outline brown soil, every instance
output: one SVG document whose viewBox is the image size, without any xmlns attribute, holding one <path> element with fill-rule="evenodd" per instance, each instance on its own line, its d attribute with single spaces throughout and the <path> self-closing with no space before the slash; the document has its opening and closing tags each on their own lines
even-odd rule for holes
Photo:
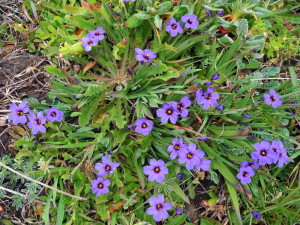
<svg viewBox="0 0 300 225">
<path fill-rule="evenodd" d="M 49 77 L 44 71 L 44 65 L 47 64 L 46 59 L 41 57 L 28 54 L 24 49 L 16 48 L 14 51 L 4 57 L 0 61 L 0 109 L 1 107 L 0 115 L 0 156 L 9 153 L 13 153 L 13 150 L 8 147 L 11 142 L 12 142 L 11 137 L 8 133 L 8 126 L 9 122 L 7 119 L 9 112 L 8 108 L 12 102 L 19 102 L 26 98 L 36 98 L 39 100 L 45 99 L 48 90 L 49 82 Z"/>
</svg>

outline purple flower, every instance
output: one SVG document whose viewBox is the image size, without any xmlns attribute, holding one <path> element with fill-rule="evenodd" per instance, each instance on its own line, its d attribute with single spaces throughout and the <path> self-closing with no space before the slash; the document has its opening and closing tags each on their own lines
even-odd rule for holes
<svg viewBox="0 0 300 225">
<path fill-rule="evenodd" d="M 183 174 L 182 173 L 178 173 L 177 176 L 177 177 L 179 180 L 183 180 Z"/>
<path fill-rule="evenodd" d="M 280 99 L 280 95 L 275 92 L 275 90 L 271 89 L 269 91 L 270 94 L 264 94 L 264 96 L 265 100 L 264 100 L 267 105 L 272 105 L 273 108 L 276 108 L 282 105 L 282 101 Z"/>
<path fill-rule="evenodd" d="M 176 211 L 176 215 L 182 215 L 183 213 L 183 211 L 181 209 L 177 208 L 174 210 Z"/>
<path fill-rule="evenodd" d="M 283 165 L 288 163 L 290 159 L 289 158 L 287 155 L 287 152 L 285 151 L 280 151 L 279 154 L 278 163 L 278 167 L 281 168 L 283 167 Z"/>
<path fill-rule="evenodd" d="M 36 116 L 34 113 L 30 112 L 28 116 L 29 122 L 27 124 L 28 128 L 31 128 L 32 132 L 32 134 L 36 135 L 39 132 L 44 133 L 46 132 L 46 128 L 42 125 L 46 123 L 46 119 L 43 115 L 43 112 L 38 112 L 38 113 Z"/>
<path fill-rule="evenodd" d="M 92 46 L 96 46 L 98 43 L 99 42 L 95 39 L 91 38 L 86 37 L 88 38 L 81 38 L 82 42 L 82 45 L 85 49 L 86 52 L 91 51 L 92 47 Z"/>
<path fill-rule="evenodd" d="M 241 167 L 239 171 L 239 172 L 236 177 L 239 179 L 240 179 L 242 185 L 244 185 L 252 182 L 251 177 L 255 175 L 254 170 L 250 167 Z"/>
<path fill-rule="evenodd" d="M 144 166 L 143 169 L 144 174 L 149 175 L 148 178 L 148 180 L 152 182 L 153 181 L 155 180 L 160 183 L 164 181 L 165 179 L 165 174 L 168 174 L 168 168 L 164 167 L 165 163 L 164 161 L 160 159 L 161 160 L 150 159 L 150 166 Z"/>
<path fill-rule="evenodd" d="M 147 63 L 145 62 L 149 62 L 153 64 L 154 65 L 155 65 L 157 64 L 153 63 L 151 59 L 158 57 L 156 56 L 158 55 L 154 52 L 153 52 L 149 49 L 141 50 L 143 49 L 135 48 L 135 51 L 137 55 L 136 56 L 136 60 L 142 62 Z"/>
<path fill-rule="evenodd" d="M 29 112 L 29 107 L 25 101 L 22 101 L 19 105 L 19 106 L 14 103 L 11 104 L 9 108 L 11 112 L 11 113 L 8 118 L 10 120 L 12 120 L 12 124 L 14 125 L 21 124 L 25 124 L 27 122 L 27 118 L 26 118 L 25 114 Z"/>
<path fill-rule="evenodd" d="M 102 163 L 96 163 L 95 165 L 95 169 L 99 171 L 98 172 L 97 176 L 103 176 L 108 174 L 112 174 L 114 171 L 120 164 L 115 162 L 111 162 L 109 157 L 107 156 L 103 156 L 102 159 Z"/>
<path fill-rule="evenodd" d="M 193 14 L 187 14 L 181 17 L 181 21 L 185 23 L 185 28 L 189 29 L 196 30 L 199 24 L 197 16 Z"/>
<path fill-rule="evenodd" d="M 172 17 L 170 20 L 170 21 L 166 28 L 166 31 L 169 32 L 172 37 L 176 37 L 178 33 L 183 33 L 183 30 L 181 25 L 180 22 L 176 22 L 176 20 Z"/>
<path fill-rule="evenodd" d="M 46 117 L 48 121 L 53 122 L 57 121 L 60 122 L 62 121 L 64 113 L 61 111 L 59 111 L 57 107 L 52 107 L 46 110 Z"/>
<path fill-rule="evenodd" d="M 97 179 L 96 180 L 92 180 L 91 185 L 92 185 L 91 188 L 93 192 L 94 193 L 95 193 L 97 197 L 101 195 L 102 194 L 108 194 L 109 192 L 108 186 L 112 183 L 108 180 L 105 180 L 101 177 L 97 177 Z"/>
<path fill-rule="evenodd" d="M 210 81 L 208 81 L 203 84 L 206 86 L 208 86 L 212 84 L 212 82 Z"/>
<path fill-rule="evenodd" d="M 247 137 L 248 140 L 255 139 L 256 139 L 256 135 L 249 135 L 251 136 Z"/>
<path fill-rule="evenodd" d="M 219 16 L 224 16 L 225 14 L 223 10 L 218 10 L 217 13 Z"/>
<path fill-rule="evenodd" d="M 89 38 L 94 39 L 98 41 L 100 41 L 104 39 L 105 29 L 104 31 L 100 25 L 96 30 L 90 31 L 86 36 Z"/>
<path fill-rule="evenodd" d="M 270 146 L 270 151 L 273 151 L 276 156 L 277 157 L 273 158 L 273 163 L 276 163 L 278 161 L 279 157 L 279 151 L 283 150 L 286 151 L 284 147 L 282 142 L 280 141 L 275 141 L 273 140 Z"/>
<path fill-rule="evenodd" d="M 196 169 L 198 172 L 203 171 L 209 171 L 210 169 L 211 160 L 207 159 L 200 159 L 200 162 L 196 165 Z"/>
<path fill-rule="evenodd" d="M 153 215 L 154 220 L 157 222 L 161 221 L 163 219 L 167 219 L 168 217 L 167 209 L 168 210 L 169 210 L 173 207 L 171 203 L 169 202 L 164 203 L 164 195 L 160 194 L 157 197 L 157 198 L 153 196 L 149 198 L 149 203 L 151 207 L 146 210 L 146 213 L 149 215 Z"/>
<path fill-rule="evenodd" d="M 260 220 L 262 218 L 261 214 L 255 211 L 253 211 L 251 212 L 254 218 L 258 220 Z"/>
<path fill-rule="evenodd" d="M 201 160 L 204 156 L 204 151 L 199 149 L 196 149 L 196 144 L 192 143 L 193 144 L 189 144 L 188 147 L 179 152 L 179 157 L 178 162 L 182 164 L 185 163 L 186 163 L 186 168 L 190 170 L 194 168 L 195 166 L 199 164 L 200 158 Z"/>
<path fill-rule="evenodd" d="M 200 91 L 196 91 L 196 100 L 197 104 L 201 104 L 203 105 L 203 109 L 206 110 L 211 106 L 214 107 L 216 107 L 218 103 L 217 101 L 219 98 L 219 94 L 217 93 L 212 93 L 214 92 L 214 88 L 210 87 L 209 86 L 206 92 Z"/>
<path fill-rule="evenodd" d="M 211 16 L 212 15 L 210 10 L 206 9 L 205 10 L 207 14 L 207 15 Z"/>
<path fill-rule="evenodd" d="M 123 2 L 136 1 L 134 0 L 123 0 Z"/>
<path fill-rule="evenodd" d="M 281 168 L 283 167 L 283 164 L 287 164 L 289 161 L 289 157 L 287 155 L 286 149 L 284 147 L 283 143 L 280 141 L 272 141 L 272 143 L 270 147 L 270 150 L 273 151 L 276 156 L 276 158 L 274 158 L 273 163 L 279 162 L 278 163 L 278 167 Z"/>
<path fill-rule="evenodd" d="M 112 155 L 113 153 L 114 152 L 110 150 L 108 151 L 107 152 L 108 155 Z"/>
<path fill-rule="evenodd" d="M 211 79 L 211 81 L 216 80 L 220 78 L 220 74 L 214 74 Z"/>
<path fill-rule="evenodd" d="M 219 105 L 215 108 L 218 110 L 223 111 L 225 108 L 225 106 L 223 105 Z"/>
<path fill-rule="evenodd" d="M 172 122 L 170 123 L 176 124 L 176 123 L 178 119 L 178 114 L 176 110 L 172 106 L 167 104 L 163 104 L 162 108 L 158 109 L 156 112 L 157 116 L 161 118 L 161 122 L 164 124 L 168 122 L 169 119 Z"/>
<path fill-rule="evenodd" d="M 272 149 L 270 152 L 270 143 L 267 141 L 264 140 L 260 143 L 255 143 L 253 146 L 256 151 L 255 151 L 251 153 L 251 158 L 256 162 L 257 160 L 260 165 L 272 164 L 274 160 L 276 157 L 276 155 Z"/>
<path fill-rule="evenodd" d="M 260 168 L 259 167 L 259 164 L 255 162 L 242 161 L 241 163 L 241 167 L 245 167 L 243 168 L 248 167 L 250 167 L 255 170 L 256 169 Z"/>
<path fill-rule="evenodd" d="M 183 151 L 181 150 L 188 147 L 186 146 L 188 145 L 184 144 L 184 140 L 181 136 L 181 138 L 174 138 L 172 141 L 172 145 L 168 146 L 167 152 L 171 152 L 170 157 L 172 160 L 176 158 L 179 154 L 180 151 Z"/>
<path fill-rule="evenodd" d="M 199 141 L 204 141 L 208 139 L 208 137 L 207 136 L 203 136 L 197 139 Z"/>
<path fill-rule="evenodd" d="M 139 119 L 135 121 L 136 129 L 135 127 L 135 132 L 139 133 L 140 134 L 144 134 L 142 135 L 146 136 L 152 131 L 153 127 L 153 122 L 142 117 L 142 118 Z"/>
<path fill-rule="evenodd" d="M 186 118 L 188 116 L 188 112 L 187 108 L 191 105 L 191 102 L 188 96 L 186 96 L 182 98 L 179 103 L 174 101 L 171 101 L 170 104 L 177 112 L 182 118 Z"/>
<path fill-rule="evenodd" d="M 245 113 L 241 114 L 241 116 L 243 116 L 245 118 L 251 118 L 251 116 Z"/>
</svg>

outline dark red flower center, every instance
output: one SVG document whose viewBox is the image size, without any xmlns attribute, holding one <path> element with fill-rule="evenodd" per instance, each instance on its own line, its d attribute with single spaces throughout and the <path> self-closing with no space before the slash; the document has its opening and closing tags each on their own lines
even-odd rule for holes
<svg viewBox="0 0 300 225">
<path fill-rule="evenodd" d="M 186 21 L 190 24 L 192 24 L 192 20 L 190 19 Z"/>
<path fill-rule="evenodd" d="M 248 175 L 248 173 L 246 172 L 244 172 L 242 173 L 243 177 L 247 177 Z"/>
<path fill-rule="evenodd" d="M 206 100 L 207 99 L 210 99 L 212 97 L 210 96 L 212 95 L 209 94 L 205 95 Z"/>
<path fill-rule="evenodd" d="M 145 123 L 143 123 L 142 126 L 142 128 L 147 128 L 147 124 Z"/>
<path fill-rule="evenodd" d="M 100 36 L 100 34 L 101 33 L 97 32 L 96 31 L 95 36 Z"/>
<path fill-rule="evenodd" d="M 178 104 L 177 107 L 178 109 L 182 110 L 183 108 L 182 104 Z"/>
<path fill-rule="evenodd" d="M 254 163 L 249 163 L 249 166 L 254 167 Z"/>
<path fill-rule="evenodd" d="M 154 170 L 156 173 L 160 172 L 161 168 L 160 170 L 160 167 L 155 167 Z"/>
<path fill-rule="evenodd" d="M 24 115 L 23 111 L 19 111 L 16 113 L 20 116 Z"/>
<path fill-rule="evenodd" d="M 176 29 L 177 28 L 177 24 L 173 24 L 172 27 L 172 29 Z"/>
<path fill-rule="evenodd" d="M 189 153 L 187 154 L 187 158 L 191 159 L 193 156 L 193 154 Z"/>
<path fill-rule="evenodd" d="M 175 151 L 176 150 L 179 150 L 180 148 L 178 144 L 174 146 Z"/>
<path fill-rule="evenodd" d="M 106 171 L 110 171 L 111 170 L 111 166 L 107 165 L 106 165 L 105 169 Z"/>
<path fill-rule="evenodd" d="M 279 150 L 275 148 L 273 150 L 274 152 L 278 152 Z"/>
<path fill-rule="evenodd" d="M 98 186 L 101 190 L 103 188 L 103 184 L 101 183 L 99 183 Z"/>
<path fill-rule="evenodd" d="M 51 115 L 52 117 L 56 117 L 56 113 L 54 112 L 52 112 Z"/>
<path fill-rule="evenodd" d="M 90 41 L 89 40 L 88 45 L 92 45 L 93 43 L 94 42 Z"/>
<path fill-rule="evenodd" d="M 264 149 L 263 151 L 262 149 L 261 154 L 263 156 L 267 155 L 267 153 Z"/>
<path fill-rule="evenodd" d="M 39 125 L 40 123 L 41 125 L 41 123 L 40 119 L 38 119 L 34 122 Z"/>
<path fill-rule="evenodd" d="M 174 110 L 168 109 L 167 112 L 168 115 L 171 115 L 173 111 Z"/>
<path fill-rule="evenodd" d="M 271 95 L 270 99 L 273 103 L 276 99 L 276 97 L 272 96 Z"/>
<path fill-rule="evenodd" d="M 162 204 L 158 204 L 157 206 L 156 204 L 156 209 L 158 210 L 162 209 Z"/>
<path fill-rule="evenodd" d="M 144 59 L 149 60 L 149 55 L 144 55 Z"/>
</svg>

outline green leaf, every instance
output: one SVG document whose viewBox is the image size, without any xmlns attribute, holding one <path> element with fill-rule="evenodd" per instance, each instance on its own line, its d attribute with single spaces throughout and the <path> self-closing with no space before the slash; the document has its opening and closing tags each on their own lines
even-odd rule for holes
<svg viewBox="0 0 300 225">
<path fill-rule="evenodd" d="M 136 157 L 136 160 L 133 160 L 133 163 L 135 167 L 138 177 L 140 184 L 143 190 L 145 188 L 145 184 L 144 177 L 141 167 L 139 166 L 137 161 L 138 157 Z"/>
<path fill-rule="evenodd" d="M 167 71 L 168 67 L 165 64 L 158 62 L 157 61 L 156 66 L 151 66 L 151 68 L 146 68 L 139 71 L 138 71 L 134 77 L 134 80 L 143 80 L 149 77 L 150 76 L 156 76 L 161 74 Z"/>
<path fill-rule="evenodd" d="M 130 28 L 135 28 L 141 25 L 143 22 L 151 17 L 150 15 L 143 11 L 140 12 L 135 14 L 130 17 L 126 22 L 127 26 Z"/>
<path fill-rule="evenodd" d="M 81 127 L 85 127 L 90 121 L 93 115 L 97 109 L 99 105 L 99 101 L 104 97 L 101 95 L 100 95 L 94 99 L 87 104 L 84 108 L 81 115 L 80 115 L 78 120 L 79 124 Z"/>
<path fill-rule="evenodd" d="M 154 18 L 154 23 L 156 27 L 157 28 L 161 30 L 162 28 L 162 20 L 157 14 Z"/>
<path fill-rule="evenodd" d="M 67 12 L 71 14 L 76 16 L 79 15 L 84 15 L 86 13 L 86 9 L 83 7 L 69 5 L 68 4 L 65 8 Z"/>
<path fill-rule="evenodd" d="M 45 68 L 47 72 L 56 76 L 63 79 L 65 78 L 65 76 L 63 72 L 61 70 L 54 66 L 47 65 Z"/>
<path fill-rule="evenodd" d="M 102 220 L 106 220 L 109 215 L 109 210 L 107 208 L 106 204 L 102 204 L 104 203 L 97 205 L 95 205 L 100 216 Z"/>
<path fill-rule="evenodd" d="M 168 225 L 176 225 L 185 224 L 187 215 L 179 215 L 172 217 L 170 216 L 165 224 Z M 202 225 L 202 220 L 201 223 Z"/>
<path fill-rule="evenodd" d="M 289 70 L 291 78 L 292 84 L 294 87 L 299 86 L 299 81 L 297 80 L 297 76 L 293 67 L 289 67 Z"/>
<path fill-rule="evenodd" d="M 207 217 L 203 217 L 202 215 L 201 220 L 201 225 L 220 225 L 222 224 L 217 221 L 213 219 Z"/>
<path fill-rule="evenodd" d="M 170 71 L 168 71 L 162 75 L 158 77 L 157 78 L 157 79 L 161 79 L 162 80 L 167 81 L 173 78 L 179 78 L 180 74 L 178 71 L 168 70 Z"/>
<path fill-rule="evenodd" d="M 168 183 L 173 189 L 174 192 L 183 200 L 189 204 L 190 204 L 190 202 L 188 198 L 183 191 L 175 181 L 171 181 L 173 182 Z"/>
<path fill-rule="evenodd" d="M 160 47 L 155 48 L 153 51 L 157 53 L 163 51 L 167 51 L 165 50 L 170 51 L 176 52 L 177 50 L 176 48 L 171 45 L 170 45 L 166 43 L 165 43 L 161 45 L 158 46 Z"/>
<path fill-rule="evenodd" d="M 264 67 L 260 72 L 262 73 L 264 77 L 269 77 L 269 76 L 273 77 L 280 73 L 280 67 Z"/>
<path fill-rule="evenodd" d="M 167 2 L 164 2 L 160 4 L 159 5 L 157 10 L 157 14 L 160 15 L 164 14 L 171 9 L 172 5 L 173 4 L 169 1 L 165 1 Z"/>
<path fill-rule="evenodd" d="M 94 30 L 96 27 L 93 20 L 88 21 L 82 18 L 82 16 L 74 16 L 70 18 L 70 20 L 72 23 L 74 25 L 82 29 L 87 31 Z"/>
<path fill-rule="evenodd" d="M 59 204 L 58 205 L 57 212 L 56 225 L 61 225 L 63 224 L 65 209 L 65 205 L 64 201 L 65 197 L 62 193 L 60 196 Z"/>
<path fill-rule="evenodd" d="M 248 21 L 246 19 L 242 19 L 238 24 L 237 29 L 236 31 L 239 36 L 242 36 L 247 34 L 248 32 Z"/>
<path fill-rule="evenodd" d="M 225 181 L 227 186 L 231 199 L 232 202 L 235 210 L 235 213 L 237 217 L 239 224 L 239 225 L 243 225 L 242 219 L 240 214 L 239 201 L 239 197 L 238 197 L 236 189 L 226 180 Z"/>
<path fill-rule="evenodd" d="M 0 220 L 0 223 L 3 225 L 15 225 L 13 223 L 8 220 Z"/>
</svg>

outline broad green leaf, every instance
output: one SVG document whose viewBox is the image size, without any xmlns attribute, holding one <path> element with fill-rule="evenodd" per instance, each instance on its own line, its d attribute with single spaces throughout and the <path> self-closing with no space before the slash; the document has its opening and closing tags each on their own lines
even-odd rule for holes
<svg viewBox="0 0 300 225">
<path fill-rule="evenodd" d="M 179 78 L 180 74 L 178 71 L 170 70 L 168 71 L 162 75 L 158 77 L 157 78 L 157 79 L 161 79 L 162 80 L 167 81 L 173 78 Z"/>
<path fill-rule="evenodd" d="M 247 34 L 248 32 L 248 21 L 246 19 L 242 19 L 238 24 L 237 29 L 236 31 L 239 36 L 242 36 Z"/>
<path fill-rule="evenodd" d="M 150 15 L 143 11 L 140 12 L 135 14 L 130 17 L 126 22 L 127 26 L 130 28 L 135 28 L 141 25 L 143 22 L 151 17 Z"/>
<path fill-rule="evenodd" d="M 86 21 L 88 20 L 83 19 L 82 16 L 74 16 L 70 18 L 70 20 L 72 23 L 74 25 L 82 29 L 88 31 L 93 30 L 97 27 L 94 25 L 94 21 L 92 20 Z"/>
<path fill-rule="evenodd" d="M 60 78 L 64 79 L 65 77 L 64 73 L 59 69 L 57 67 L 49 65 L 48 64 L 45 68 L 47 72 L 56 76 Z"/>
<path fill-rule="evenodd" d="M 164 14 L 165 13 L 171 9 L 172 5 L 173 4 L 169 1 L 165 1 L 160 4 L 159 5 L 157 10 L 157 14 L 160 15 Z"/>
<path fill-rule="evenodd" d="M 65 8 L 67 12 L 71 14 L 76 16 L 79 15 L 83 15 L 87 12 L 85 8 L 83 7 L 74 6 L 70 5 L 67 5 Z"/>
<path fill-rule="evenodd" d="M 188 198 L 178 184 L 174 181 L 173 181 L 169 183 L 168 183 L 173 189 L 174 192 L 183 200 L 189 204 L 190 204 L 190 202 Z"/>
</svg>

